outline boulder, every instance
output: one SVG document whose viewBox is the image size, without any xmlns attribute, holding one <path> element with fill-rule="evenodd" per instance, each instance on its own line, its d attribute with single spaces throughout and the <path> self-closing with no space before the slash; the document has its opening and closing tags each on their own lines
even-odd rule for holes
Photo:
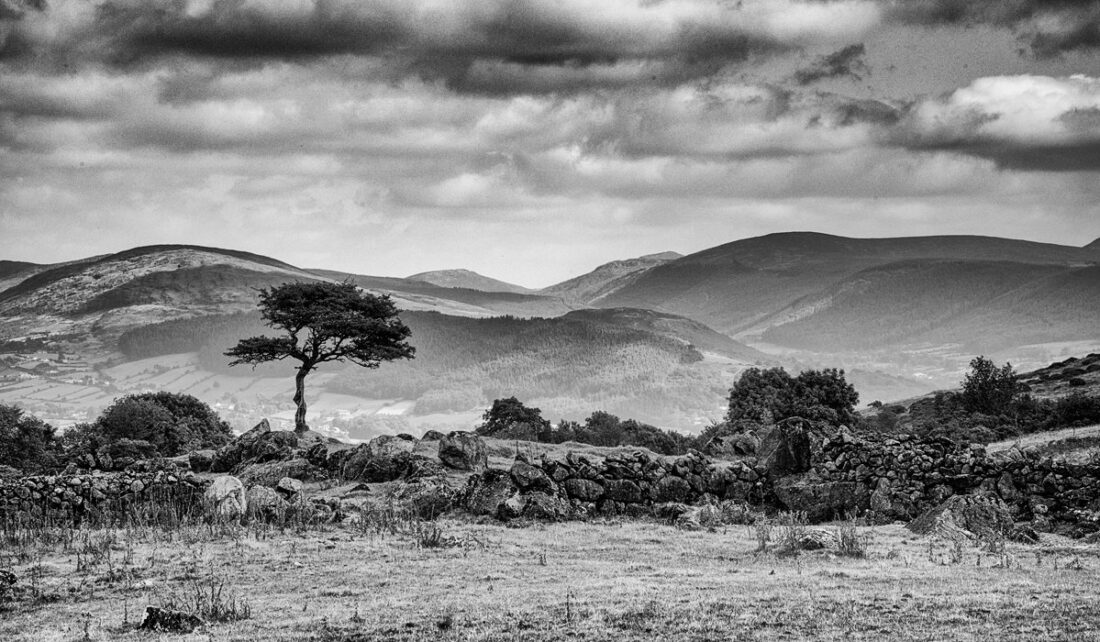
<svg viewBox="0 0 1100 642">
<path fill-rule="evenodd" d="M 204 624 L 201 618 L 192 614 L 151 606 L 147 606 L 145 615 L 139 628 L 143 630 L 182 633 L 191 633 Z"/>
<path fill-rule="evenodd" d="M 540 468 L 524 461 L 516 460 L 510 470 L 513 481 L 521 491 L 539 491 L 552 494 L 557 493 L 557 487 L 549 476 Z"/>
<path fill-rule="evenodd" d="M 245 489 L 243 484 L 238 478 L 228 475 L 216 478 L 204 492 L 204 503 L 208 511 L 219 516 L 234 517 L 244 515 L 247 509 L 247 501 Z"/>
<path fill-rule="evenodd" d="M 490 469 L 479 475 L 471 477 L 463 494 L 463 504 L 467 510 L 476 515 L 489 515 L 496 516 L 501 512 L 501 508 L 507 500 L 518 494 L 518 489 L 515 485 L 510 474 L 506 471 Z"/>
<path fill-rule="evenodd" d="M 994 495 L 978 494 L 952 496 L 941 504 L 925 512 L 908 524 L 908 528 L 916 534 L 935 534 L 952 540 L 965 539 L 1002 539 L 1011 535 L 1014 524 L 1008 508 L 1002 500 Z"/>
<path fill-rule="evenodd" d="M 287 507 L 287 502 L 275 491 L 269 487 L 256 485 L 248 489 L 247 494 L 248 514 L 264 519 L 271 519 L 276 517 Z"/>
<path fill-rule="evenodd" d="M 582 502 L 596 502 L 603 498 L 604 492 L 603 486 L 596 482 L 588 479 L 572 478 L 564 481 L 563 485 L 568 496 Z"/>
<path fill-rule="evenodd" d="M 721 512 L 719 508 L 708 504 L 700 506 L 690 507 L 676 518 L 674 523 L 677 529 L 694 531 L 706 528 L 713 528 L 717 526 L 721 523 Z"/>
<path fill-rule="evenodd" d="M 312 465 L 307 459 L 298 457 L 286 460 L 279 460 L 260 463 L 245 464 L 236 468 L 236 475 L 247 485 L 262 485 L 274 488 L 282 478 L 289 477 L 309 481 L 326 479 L 328 475 L 324 470 Z"/>
<path fill-rule="evenodd" d="M 525 503 L 522 514 L 525 518 L 547 521 L 561 521 L 569 519 L 571 515 L 571 507 L 568 501 L 558 496 L 538 491 L 534 491 L 524 495 Z"/>
<path fill-rule="evenodd" d="M 412 480 L 436 477 L 442 475 L 444 471 L 438 461 L 419 455 L 408 453 L 398 453 L 389 457 L 372 456 L 366 446 L 359 446 L 348 458 L 343 470 L 343 477 L 348 480 L 355 480 L 371 483 L 394 481 L 399 479 Z"/>
<path fill-rule="evenodd" d="M 245 452 L 241 463 L 260 463 L 270 461 L 282 460 L 292 458 L 299 441 L 298 435 L 292 431 L 270 431 L 259 436 Z"/>
<path fill-rule="evenodd" d="M 210 472 L 230 472 L 243 465 L 292 458 L 294 449 L 298 446 L 298 435 L 292 431 L 272 431 L 268 422 L 265 418 L 253 428 L 217 450 L 210 465 Z"/>
<path fill-rule="evenodd" d="M 416 443 L 415 439 L 408 435 L 395 436 L 383 435 L 370 440 L 366 445 L 366 451 L 373 457 L 387 458 L 405 454 L 411 454 L 415 447 Z"/>
<path fill-rule="evenodd" d="M 292 500 L 301 493 L 304 484 L 301 480 L 291 477 L 284 477 L 279 480 L 275 487 L 275 491 L 281 495 L 285 499 Z"/>
<path fill-rule="evenodd" d="M 789 475 L 776 481 L 773 488 L 776 497 L 788 511 L 805 512 L 808 522 L 819 522 L 845 517 L 847 513 L 865 510 L 869 504 L 869 499 L 865 492 L 861 492 L 858 483 L 824 480 L 813 473 L 801 475 Z"/>
<path fill-rule="evenodd" d="M 210 470 L 215 458 L 217 451 L 213 449 L 205 449 L 192 452 L 188 454 L 188 463 L 192 471 L 197 472 L 206 472 Z"/>
<path fill-rule="evenodd" d="M 421 438 L 421 441 L 439 441 L 445 438 L 447 436 L 445 434 L 439 431 L 433 429 L 425 432 Z"/>
<path fill-rule="evenodd" d="M 488 452 L 484 440 L 474 433 L 465 431 L 454 431 L 445 436 L 439 443 L 438 456 L 445 466 L 453 469 L 480 472 L 486 469 L 488 465 Z"/>
<path fill-rule="evenodd" d="M 394 501 L 406 505 L 418 518 L 431 520 L 440 516 L 453 508 L 457 493 L 454 489 L 444 483 L 428 480 L 423 480 L 404 484 L 395 489 L 390 496 Z"/>
</svg>

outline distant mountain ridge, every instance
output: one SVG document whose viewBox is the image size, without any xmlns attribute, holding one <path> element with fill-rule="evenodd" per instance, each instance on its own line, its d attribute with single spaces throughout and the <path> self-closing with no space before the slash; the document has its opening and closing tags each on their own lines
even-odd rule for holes
<svg viewBox="0 0 1100 642">
<path fill-rule="evenodd" d="M 505 292 L 521 294 L 535 293 L 535 291 L 524 287 L 484 276 L 473 271 L 465 269 L 449 269 L 424 272 L 405 277 L 409 280 L 425 282 L 442 287 L 453 288 L 462 288 L 490 292 Z"/>
<path fill-rule="evenodd" d="M 652 268 L 683 257 L 679 253 L 668 251 L 643 256 L 632 259 L 619 260 L 603 264 L 588 273 L 542 289 L 539 294 L 560 297 L 569 303 L 585 305 L 593 303 L 605 295 L 626 286 L 634 278 Z"/>
<path fill-rule="evenodd" d="M 133 330 L 170 321 L 254 311 L 258 289 L 289 281 L 350 281 L 370 291 L 390 295 L 401 310 L 469 318 L 514 317 L 508 324 L 508 364 L 527 369 L 515 379 L 567 366 L 547 343 L 538 351 L 521 343 L 533 327 L 560 343 L 570 332 L 584 333 L 584 342 L 615 336 L 615 347 L 590 348 L 609 361 L 600 385 L 607 385 L 609 374 L 660 361 L 671 386 L 711 376 L 720 377 L 707 386 L 728 387 L 730 374 L 749 364 L 782 364 L 792 368 L 844 367 L 865 382 L 866 398 L 888 399 L 896 391 L 908 394 L 954 381 L 971 356 L 984 353 L 1014 360 L 1024 351 L 1030 364 L 1071 344 L 1084 351 L 1100 350 L 1100 247 L 1072 247 L 992 237 L 966 236 L 858 239 L 798 231 L 735 241 L 685 256 L 669 252 L 606 263 L 587 273 L 538 291 L 502 291 L 508 284 L 465 270 L 432 271 L 407 278 L 369 276 L 322 269 L 302 269 L 279 260 L 245 252 L 188 245 L 155 245 L 53 265 L 18 262 L 0 262 L 0 339 L 47 335 L 58 337 L 66 351 L 96 354 L 99 361 L 116 359 L 118 337 Z M 436 377 L 464 387 L 467 399 L 477 372 L 491 370 L 497 382 L 508 382 L 508 370 L 464 360 L 466 375 L 425 370 L 426 363 L 386 371 L 416 373 L 424 387 Z M 488 325 L 447 320 L 430 326 L 437 335 L 489 346 Z M 591 358 L 572 350 L 571 372 L 583 378 L 576 365 Z M 680 416 L 696 416 L 703 411 L 684 407 Z M 566 325 L 512 322 L 556 320 Z"/>
<path fill-rule="evenodd" d="M 1089 269 L 1100 262 L 1100 250 L 979 236 L 918 237 L 883 239 L 855 239 L 816 233 L 783 233 L 731 242 L 647 269 L 623 286 L 591 302 L 597 307 L 633 307 L 660 310 L 692 318 L 736 338 L 755 338 L 803 349 L 825 350 L 839 347 L 828 343 L 834 325 L 845 336 L 843 348 L 895 344 L 934 330 L 937 324 L 953 320 L 963 309 L 944 311 L 945 301 L 935 293 L 951 281 L 943 271 L 954 270 L 959 277 L 976 272 L 997 280 L 997 271 L 1013 272 L 1012 286 L 997 290 L 1003 298 L 1019 295 L 1011 309 L 1028 315 L 1046 295 L 1028 285 L 1041 278 L 1058 280 L 1070 304 L 1069 317 L 1093 315 L 1100 288 Z M 882 316 L 869 311 L 874 299 L 885 296 L 894 299 L 909 312 L 895 317 L 889 337 L 870 326 L 883 323 Z M 959 300 L 990 301 L 987 281 L 970 278 L 970 290 L 955 288 Z M 957 333 L 951 340 L 969 342 L 1000 330 L 996 325 L 980 329 L 971 325 L 969 333 Z M 1041 340 L 1062 340 L 1062 317 L 1048 317 L 1050 332 L 1034 337 Z M 844 308 L 858 302 L 865 314 L 844 313 Z M 1080 335 L 1080 323 L 1074 322 L 1073 336 Z"/>
</svg>

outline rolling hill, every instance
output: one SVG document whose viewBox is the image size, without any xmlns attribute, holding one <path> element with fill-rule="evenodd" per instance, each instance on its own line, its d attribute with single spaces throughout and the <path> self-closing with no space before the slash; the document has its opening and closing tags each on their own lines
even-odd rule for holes
<svg viewBox="0 0 1100 642">
<path fill-rule="evenodd" d="M 987 237 L 957 236 L 880 239 L 853 239 L 814 233 L 784 233 L 733 242 L 648 268 L 625 284 L 591 302 L 598 307 L 641 307 L 690 317 L 742 341 L 819 352 L 866 351 L 901 345 L 959 344 L 967 350 L 1004 349 L 1014 345 L 1097 338 L 1087 325 L 1100 305 L 1099 250 Z"/>
<path fill-rule="evenodd" d="M 652 268 L 682 257 L 679 253 L 671 252 L 664 252 L 631 259 L 610 262 L 599 266 L 590 272 L 543 289 L 540 294 L 557 297 L 571 304 L 583 306 L 589 305 L 609 293 L 625 287 L 635 278 Z"/>
<path fill-rule="evenodd" d="M 505 292 L 521 294 L 528 294 L 534 292 L 533 290 L 509 283 L 490 278 L 466 269 L 452 269 L 424 272 L 405 277 L 409 280 L 423 282 L 446 288 L 458 288 L 488 292 Z"/>
<path fill-rule="evenodd" d="M 391 295 L 426 347 L 417 360 L 351 378 L 335 372 L 323 382 L 326 390 L 339 395 L 396 395 L 406 412 L 447 411 L 490 401 L 493 394 L 527 394 L 563 417 L 600 408 L 672 427 L 686 427 L 714 413 L 737 370 L 749 364 L 785 364 L 789 369 L 843 367 L 851 373 L 865 399 L 887 400 L 953 384 L 972 356 L 983 353 L 1020 364 L 1019 354 L 1046 364 L 1056 355 L 1100 349 L 1100 248 L 1063 246 L 978 236 L 857 239 L 814 233 L 783 233 L 732 242 L 686 256 L 664 253 L 604 264 L 589 273 L 533 293 L 462 269 L 424 273 L 408 278 L 368 276 L 321 269 L 302 269 L 272 258 L 231 250 L 182 245 L 150 246 L 53 265 L 0 262 L 0 336 L 14 352 L 1 356 L 17 378 L 32 346 L 75 355 L 91 369 L 172 353 L 198 354 L 193 366 L 212 376 L 242 376 L 221 364 L 221 350 L 245 327 L 236 316 L 254 314 L 257 289 L 292 280 L 351 281 L 369 291 Z M 42 392 L 38 398 L 67 398 L 63 392 Z"/>
</svg>

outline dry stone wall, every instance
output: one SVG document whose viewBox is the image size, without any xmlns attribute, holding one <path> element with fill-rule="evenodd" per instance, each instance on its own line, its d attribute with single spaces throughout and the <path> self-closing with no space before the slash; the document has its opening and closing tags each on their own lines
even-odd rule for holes
<svg viewBox="0 0 1100 642">
<path fill-rule="evenodd" d="M 170 510 L 199 512 L 207 481 L 200 480 L 192 473 L 156 472 L 101 472 L 47 476 L 28 476 L 0 481 L 0 520 L 17 521 L 21 519 L 60 515 L 80 521 L 85 519 L 114 521 L 132 514 L 139 509 L 158 511 Z"/>
<path fill-rule="evenodd" d="M 1016 450 L 993 458 L 981 445 L 958 444 L 946 439 L 920 439 L 909 436 L 873 441 L 858 438 L 845 431 L 827 436 L 806 423 L 784 425 L 762 439 L 760 457 L 731 462 L 716 462 L 696 452 L 676 458 L 655 457 L 642 450 L 595 461 L 570 453 L 563 459 L 544 458 L 535 464 L 518 458 L 509 471 L 489 471 L 471 477 L 458 502 L 472 512 L 502 518 L 571 519 L 597 514 L 649 515 L 666 513 L 666 505 L 731 500 L 761 506 L 805 512 L 813 522 L 853 515 L 867 515 L 880 520 L 909 520 L 955 496 L 979 493 L 1002 498 L 1018 522 L 1029 522 L 1036 530 L 1078 536 L 1100 530 L 1100 465 L 1075 465 Z"/>
</svg>

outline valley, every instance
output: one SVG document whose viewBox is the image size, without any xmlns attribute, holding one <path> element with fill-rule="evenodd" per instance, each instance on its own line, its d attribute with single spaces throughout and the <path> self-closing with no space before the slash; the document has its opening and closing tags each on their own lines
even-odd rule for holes
<svg viewBox="0 0 1100 642">
<path fill-rule="evenodd" d="M 985 237 L 857 239 L 810 233 L 785 233 L 736 241 L 686 256 L 671 252 L 615 261 L 537 291 L 457 268 L 397 278 L 298 268 L 273 258 L 201 246 L 151 246 L 54 265 L 3 262 L 0 289 L 0 403 L 17 403 L 60 427 L 87 420 L 120 394 L 160 389 L 190 393 L 215 406 L 239 430 L 261 415 L 280 423 L 292 411 L 289 367 L 229 368 L 221 353 L 239 339 L 266 331 L 255 311 L 256 290 L 291 280 L 344 281 L 393 298 L 412 330 L 418 358 L 370 372 L 336 365 L 313 374 L 307 392 L 313 424 L 335 436 L 365 439 L 381 434 L 470 428 L 494 398 L 518 396 L 552 419 L 580 420 L 596 409 L 681 431 L 696 432 L 722 417 L 725 391 L 746 367 L 782 365 L 789 370 L 842 367 L 859 392 L 862 404 L 893 401 L 956 386 L 971 357 L 981 353 L 1025 372 L 1068 357 L 1100 350 L 1100 250 Z"/>
</svg>

